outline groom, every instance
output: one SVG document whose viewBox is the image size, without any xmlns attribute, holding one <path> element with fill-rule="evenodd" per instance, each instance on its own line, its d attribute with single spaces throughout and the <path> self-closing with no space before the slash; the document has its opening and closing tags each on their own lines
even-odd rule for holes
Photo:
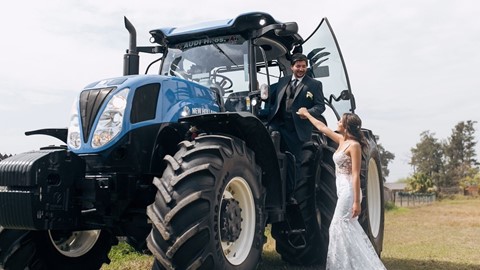
<svg viewBox="0 0 480 270">
<path fill-rule="evenodd" d="M 321 82 L 314 79 L 306 75 L 308 70 L 308 60 L 306 56 L 300 53 L 292 55 L 291 66 L 292 74 L 281 78 L 277 84 L 271 86 L 269 97 L 273 98 L 269 103 L 273 105 L 268 116 L 268 123 L 271 129 L 281 132 L 281 149 L 292 153 L 296 157 L 295 168 L 295 174 L 294 176 L 292 170 L 288 170 L 287 183 L 287 199 L 291 199 L 293 195 L 296 179 L 298 179 L 301 162 L 301 157 L 302 145 L 311 138 L 313 127 L 309 121 L 305 119 L 301 119 L 296 113 L 299 108 L 306 107 L 311 115 L 318 119 L 325 110 L 324 97 Z"/>
</svg>

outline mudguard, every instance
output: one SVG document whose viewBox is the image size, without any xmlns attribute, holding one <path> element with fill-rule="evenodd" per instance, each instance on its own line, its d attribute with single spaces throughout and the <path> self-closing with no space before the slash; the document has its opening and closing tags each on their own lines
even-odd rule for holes
<svg viewBox="0 0 480 270">
<path fill-rule="evenodd" d="M 271 212 L 270 219 L 283 219 L 280 216 L 274 217 L 284 211 L 284 204 L 283 193 L 284 185 L 282 178 L 281 171 L 273 140 L 266 127 L 259 119 L 249 112 L 226 112 L 221 113 L 198 115 L 181 118 L 179 122 L 187 122 L 195 126 L 202 131 L 218 133 L 231 135 L 244 140 L 248 147 L 254 151 L 256 163 L 262 167 L 263 174 L 262 179 L 262 184 L 268 190 L 265 204 L 266 210 Z"/>
</svg>

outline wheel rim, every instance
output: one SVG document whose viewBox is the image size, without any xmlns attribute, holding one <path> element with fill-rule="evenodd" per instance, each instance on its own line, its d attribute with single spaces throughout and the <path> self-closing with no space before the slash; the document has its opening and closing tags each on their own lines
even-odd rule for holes
<svg viewBox="0 0 480 270">
<path fill-rule="evenodd" d="M 89 252 L 97 241 L 100 235 L 101 230 L 90 230 L 88 231 L 79 231 L 65 232 L 49 231 L 49 236 L 56 250 L 65 256 L 70 257 L 79 257 Z"/>
<path fill-rule="evenodd" d="M 379 234 L 380 229 L 381 209 L 382 205 L 381 204 L 380 182 L 377 165 L 374 159 L 370 159 L 368 167 L 368 175 L 367 194 L 369 221 L 370 226 L 372 235 L 376 238 Z"/>
<path fill-rule="evenodd" d="M 229 181 L 222 195 L 222 199 L 220 205 L 225 205 L 225 201 L 234 202 L 236 206 L 238 202 L 238 206 L 227 208 L 221 207 L 219 214 L 220 217 L 228 216 L 233 217 L 233 222 L 229 224 L 234 226 L 239 225 L 241 229 L 239 234 L 235 233 L 233 243 L 225 239 L 232 239 L 231 236 L 224 235 L 225 231 L 224 224 L 219 224 L 219 231 L 221 235 L 221 244 L 224 256 L 232 265 L 240 265 L 247 257 L 251 248 L 255 233 L 255 205 L 253 195 L 247 182 L 242 177 L 235 177 Z M 241 218 L 234 217 L 239 213 L 240 213 Z"/>
</svg>

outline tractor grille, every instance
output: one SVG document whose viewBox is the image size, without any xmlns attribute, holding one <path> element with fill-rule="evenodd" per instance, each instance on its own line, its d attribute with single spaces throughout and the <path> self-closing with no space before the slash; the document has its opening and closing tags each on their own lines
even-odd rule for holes
<svg viewBox="0 0 480 270">
<path fill-rule="evenodd" d="M 86 143 L 92 129 L 95 118 L 99 111 L 102 105 L 109 93 L 113 91 L 117 87 L 109 87 L 105 88 L 83 91 L 80 95 L 80 115 L 82 123 L 83 133 L 83 139 Z"/>
</svg>

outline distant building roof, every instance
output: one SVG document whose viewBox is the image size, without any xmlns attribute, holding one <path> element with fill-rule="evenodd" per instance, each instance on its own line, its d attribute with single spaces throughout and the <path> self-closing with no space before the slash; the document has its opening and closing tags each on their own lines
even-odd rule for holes
<svg viewBox="0 0 480 270">
<path fill-rule="evenodd" d="M 385 184 L 384 182 L 384 187 L 388 189 L 393 191 L 397 190 L 400 191 L 405 190 L 405 189 L 407 185 L 406 183 L 390 183 L 386 182 Z"/>
</svg>

